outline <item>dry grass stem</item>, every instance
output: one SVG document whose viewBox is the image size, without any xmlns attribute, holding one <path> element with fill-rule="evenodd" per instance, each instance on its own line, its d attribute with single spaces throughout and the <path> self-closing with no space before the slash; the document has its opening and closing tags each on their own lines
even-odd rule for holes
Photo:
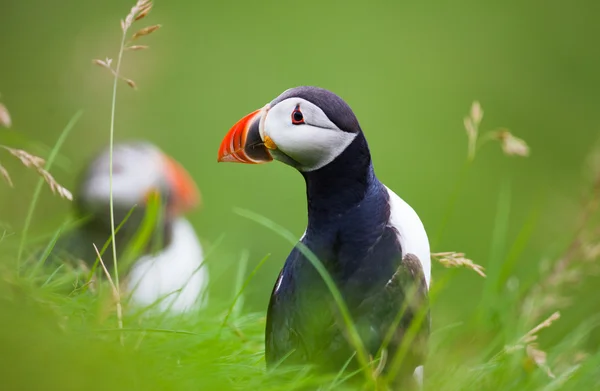
<svg viewBox="0 0 600 391">
<path fill-rule="evenodd" d="M 13 183 L 9 174 L 7 170 L 0 164 L 0 175 L 2 175 L 2 176 L 9 185 L 10 187 L 14 187 Z"/>
<path fill-rule="evenodd" d="M 97 255 L 100 263 L 104 271 L 111 286 L 113 295 L 116 305 L 117 316 L 118 326 L 119 329 L 123 329 L 123 315 L 121 301 L 120 292 L 119 288 L 113 281 L 110 274 L 107 269 L 104 263 L 96 245 L 93 242 L 92 244 Z M 124 343 L 124 337 L 122 333 L 120 335 L 120 341 L 123 346 Z"/>
<path fill-rule="evenodd" d="M 138 0 L 125 18 L 121 20 L 121 27 L 123 34 L 122 39 L 122 43 L 119 54 L 119 60 L 116 69 L 113 69 L 111 65 L 112 61 L 111 59 L 102 60 L 94 59 L 93 63 L 104 68 L 109 70 L 117 79 L 121 79 L 133 89 L 137 89 L 137 85 L 132 79 L 122 76 L 119 71 L 121 58 L 124 51 L 138 51 L 147 49 L 150 47 L 146 45 L 134 45 L 126 46 L 124 45 L 128 31 L 135 21 L 137 21 L 148 15 L 153 6 L 153 2 L 150 0 Z M 143 28 L 134 33 L 130 40 L 132 41 L 143 36 L 148 35 L 160 28 L 162 26 L 157 24 Z"/>
<path fill-rule="evenodd" d="M 152 33 L 162 27 L 160 24 L 156 24 L 158 25 L 149 26 L 141 29 L 134 33 L 131 39 L 132 41 L 137 39 L 143 36 L 146 36 Z"/>
<path fill-rule="evenodd" d="M 468 268 L 474 271 L 481 276 L 485 278 L 484 267 L 480 265 L 476 264 L 471 260 L 466 258 L 464 253 L 456 252 L 441 252 L 439 253 L 431 253 L 431 257 L 441 263 L 443 266 L 448 268 L 453 267 L 463 267 Z"/>
<path fill-rule="evenodd" d="M 560 312 L 557 311 L 532 329 L 523 336 L 519 340 L 515 345 L 505 347 L 503 352 L 509 354 L 518 350 L 525 349 L 526 356 L 541 369 L 545 371 L 550 378 L 555 378 L 555 376 L 547 364 L 547 356 L 546 352 L 538 348 L 537 341 L 538 337 L 537 333 L 543 329 L 550 327 L 554 322 L 560 318 Z"/>
<path fill-rule="evenodd" d="M 119 74 L 110 66 L 111 60 L 107 58 L 107 61 L 100 60 L 95 58 L 92 62 L 95 64 L 100 66 L 110 71 L 114 77 L 115 77 L 126 82 L 129 86 L 135 89 L 137 88 L 137 87 L 134 81 L 123 76 Z"/>
<path fill-rule="evenodd" d="M 4 104 L 0 103 L 0 126 L 2 126 L 6 128 L 11 128 L 12 124 L 11 118 L 8 110 Z"/>
<path fill-rule="evenodd" d="M 533 342 L 537 340 L 537 333 L 543 329 L 550 327 L 554 322 L 560 318 L 560 312 L 556 311 L 546 319 L 532 329 L 521 338 L 520 343 L 529 343 Z"/>
<path fill-rule="evenodd" d="M 11 154 L 16 157 L 28 168 L 33 168 L 45 181 L 49 186 L 52 192 L 68 200 L 72 201 L 72 196 L 71 192 L 57 182 L 51 174 L 44 168 L 45 160 L 37 156 L 35 156 L 21 149 L 16 149 L 4 146 L 0 146 Z"/>
<path fill-rule="evenodd" d="M 110 128 L 109 135 L 109 199 L 110 221 L 112 244 L 111 244 L 115 274 L 116 287 L 119 285 L 119 281 L 116 237 L 115 236 L 115 222 L 114 209 L 113 186 L 113 154 L 115 127 L 117 91 L 119 79 L 123 80 L 132 88 L 136 89 L 136 83 L 132 80 L 121 75 L 120 71 L 124 53 L 128 49 L 126 44 L 128 32 L 134 22 L 143 18 L 148 15 L 153 6 L 152 0 L 137 0 L 135 4 L 130 10 L 126 17 L 120 21 L 122 32 L 115 68 L 113 69 L 108 61 L 102 61 L 94 60 L 94 63 L 108 68 L 114 76 L 112 92 Z M 132 36 L 131 40 L 150 34 L 160 28 L 159 24 L 141 29 Z M 141 50 L 143 46 L 130 46 L 128 50 Z"/>
</svg>

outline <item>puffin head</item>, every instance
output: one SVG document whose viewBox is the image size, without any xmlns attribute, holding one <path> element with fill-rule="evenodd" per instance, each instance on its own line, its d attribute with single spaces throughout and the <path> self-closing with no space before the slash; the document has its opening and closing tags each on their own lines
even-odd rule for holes
<svg viewBox="0 0 600 391">
<path fill-rule="evenodd" d="M 322 88 L 303 86 L 287 90 L 262 108 L 247 115 L 237 122 L 226 135 L 221 144 L 218 155 L 218 162 L 235 162 L 252 164 L 269 162 L 275 159 L 292 166 L 303 172 L 311 172 L 326 166 L 338 158 L 353 142 L 362 132 L 357 119 L 350 107 L 337 95 Z"/>
<path fill-rule="evenodd" d="M 172 218 L 192 209 L 198 205 L 200 198 L 200 194 L 195 183 L 187 172 L 182 166 L 151 143 L 140 141 L 116 143 L 113 150 L 113 198 L 116 222 L 121 221 L 130 210 L 136 205 L 142 209 L 151 194 L 158 192 L 167 210 L 166 216 Z M 109 162 L 109 149 L 105 148 L 91 162 L 84 173 L 80 183 L 77 201 L 78 208 L 81 213 L 90 214 L 100 218 L 104 217 L 109 218 L 110 177 Z"/>
</svg>

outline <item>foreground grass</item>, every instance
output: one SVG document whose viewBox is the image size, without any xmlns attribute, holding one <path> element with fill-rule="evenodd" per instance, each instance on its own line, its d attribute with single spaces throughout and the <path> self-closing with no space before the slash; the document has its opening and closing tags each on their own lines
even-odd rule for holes
<svg viewBox="0 0 600 391">
<path fill-rule="evenodd" d="M 265 370 L 263 338 L 265 313 L 247 313 L 239 306 L 231 313 L 232 302 L 212 298 L 207 309 L 174 317 L 125 307 L 122 330 L 118 329 L 114 303 L 109 284 L 104 280 L 93 290 L 72 289 L 75 274 L 67 268 L 56 270 L 44 268 L 35 273 L 16 273 L 10 263 L 4 263 L 0 275 L 0 340 L 3 383 L 13 390 L 61 389 L 172 390 L 218 389 L 223 390 L 360 389 L 346 381 L 348 377 L 362 381 L 361 375 L 344 374 L 321 377 L 310 373 L 308 368 L 281 368 L 269 373 Z M 491 295 L 483 307 L 494 310 L 476 311 L 473 316 L 459 323 L 449 324 L 436 317 L 435 299 L 459 274 L 470 271 L 453 270 L 440 273 L 436 283 L 439 294 L 432 289 L 434 300 L 434 328 L 431 340 L 430 358 L 426 371 L 426 390 L 591 390 L 600 387 L 597 369 L 600 364 L 600 353 L 589 351 L 589 336 L 600 323 L 600 316 L 593 314 L 576 319 L 559 320 L 570 325 L 565 333 L 557 333 L 534 346 L 548 353 L 545 360 L 532 354 L 525 336 L 537 335 L 538 331 L 531 332 L 527 314 L 521 311 L 523 300 L 518 294 Z"/>
</svg>

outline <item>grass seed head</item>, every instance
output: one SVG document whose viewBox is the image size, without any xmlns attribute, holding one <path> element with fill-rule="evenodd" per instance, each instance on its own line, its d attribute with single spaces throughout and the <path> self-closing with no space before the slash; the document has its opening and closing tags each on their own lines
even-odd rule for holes
<svg viewBox="0 0 600 391">
<path fill-rule="evenodd" d="M 477 126 L 481 123 L 483 116 L 484 113 L 480 104 L 478 101 L 474 101 L 472 104 L 470 112 L 470 117 L 475 125 Z"/>
<path fill-rule="evenodd" d="M 28 152 L 21 149 L 16 149 L 4 146 L 1 147 L 20 160 L 25 167 L 34 169 L 44 180 L 48 185 L 53 193 L 57 194 L 61 197 L 72 201 L 73 197 L 71 192 L 57 182 L 53 176 L 44 168 L 45 160 Z"/>
<path fill-rule="evenodd" d="M 133 45 L 125 48 L 125 50 L 134 51 L 144 50 L 149 48 L 149 46 L 145 45 Z"/>
<path fill-rule="evenodd" d="M 502 148 L 505 154 L 511 156 L 518 156 L 527 157 L 529 154 L 529 147 L 525 141 L 515 136 L 507 130 L 503 129 L 503 130 L 496 131 L 493 137 L 501 142 Z"/>
<path fill-rule="evenodd" d="M 0 126 L 2 126 L 6 128 L 10 128 L 12 124 L 11 118 L 8 110 L 4 104 L 0 103 Z"/>
<path fill-rule="evenodd" d="M 555 376 L 547 364 L 547 353 L 544 351 L 537 348 L 537 344 L 529 344 L 526 348 L 526 353 L 529 359 L 535 363 L 539 368 L 543 369 L 550 378 L 555 378 Z"/>
<path fill-rule="evenodd" d="M 112 59 L 106 58 L 106 60 L 104 60 L 96 59 L 92 60 L 93 64 L 97 65 L 110 70 L 112 69 L 111 67 Z"/>
<path fill-rule="evenodd" d="M 148 0 L 145 5 L 141 6 L 139 11 L 136 17 L 135 16 L 135 21 L 137 21 L 143 18 L 148 15 L 153 6 L 153 3 L 149 1 Z"/>
<path fill-rule="evenodd" d="M 7 170 L 0 164 L 0 175 L 2 175 L 2 176 L 9 185 L 10 187 L 14 187 L 13 183 L 9 174 Z"/>
<path fill-rule="evenodd" d="M 138 0 L 134 6 L 130 10 L 130 11 L 124 20 L 121 20 L 121 27 L 124 33 L 128 30 L 135 21 L 139 20 L 146 16 L 150 11 L 153 5 L 151 0 Z"/>
<path fill-rule="evenodd" d="M 146 36 L 152 33 L 162 27 L 162 25 L 158 24 L 154 25 L 143 28 L 134 33 L 131 39 L 132 41 L 144 36 Z"/>
<path fill-rule="evenodd" d="M 440 262 L 443 266 L 448 268 L 453 267 L 463 267 L 468 268 L 474 271 L 481 276 L 485 278 L 486 276 L 483 266 L 476 264 L 471 260 L 466 258 L 464 253 L 454 252 L 441 252 L 439 253 L 431 253 L 431 257 Z"/>
</svg>

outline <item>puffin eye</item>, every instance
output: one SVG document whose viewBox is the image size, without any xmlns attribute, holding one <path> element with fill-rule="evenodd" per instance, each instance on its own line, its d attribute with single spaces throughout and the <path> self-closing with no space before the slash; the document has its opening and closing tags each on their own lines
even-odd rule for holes
<svg viewBox="0 0 600 391">
<path fill-rule="evenodd" d="M 298 105 L 296 107 L 292 113 L 291 117 L 292 121 L 292 124 L 296 125 L 303 124 L 305 123 L 303 115 Z"/>
</svg>

